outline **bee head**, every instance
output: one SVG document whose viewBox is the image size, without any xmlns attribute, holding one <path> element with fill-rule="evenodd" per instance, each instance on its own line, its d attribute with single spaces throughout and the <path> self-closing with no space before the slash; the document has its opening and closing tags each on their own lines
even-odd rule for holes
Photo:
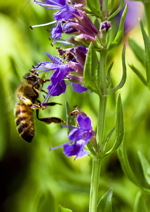
<svg viewBox="0 0 150 212">
<path fill-rule="evenodd" d="M 29 74 L 26 74 L 23 78 L 28 81 L 34 81 L 34 82 L 38 80 L 38 77 L 32 74 L 28 73 Z"/>
<path fill-rule="evenodd" d="M 27 83 L 34 85 L 34 87 L 38 88 L 42 86 L 44 82 L 45 84 L 46 81 L 42 78 L 41 78 L 29 73 L 27 73 L 23 78 L 25 79 Z"/>
</svg>

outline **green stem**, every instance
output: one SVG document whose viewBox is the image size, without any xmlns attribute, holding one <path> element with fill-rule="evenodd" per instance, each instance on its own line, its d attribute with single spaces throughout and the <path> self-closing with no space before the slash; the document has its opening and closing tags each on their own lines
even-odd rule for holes
<svg viewBox="0 0 150 212">
<path fill-rule="evenodd" d="M 106 109 L 107 97 L 105 96 L 100 96 L 99 112 L 98 121 L 98 129 L 97 127 L 98 136 L 99 146 L 102 147 L 102 145 L 104 142 L 104 138 L 105 122 L 105 117 Z"/>
<path fill-rule="evenodd" d="M 106 104 L 107 102 L 107 94 L 106 77 L 106 68 L 107 56 L 107 52 L 102 52 L 101 55 L 101 60 L 100 58 L 101 63 L 100 68 L 99 77 L 101 92 L 99 96 L 99 108 L 98 125 L 97 129 L 98 135 L 98 140 L 100 147 L 101 147 L 104 141 L 104 137 L 105 123 Z"/>
<path fill-rule="evenodd" d="M 144 6 L 145 14 L 147 26 L 148 32 L 149 37 L 150 35 L 150 3 L 145 3 Z"/>
<path fill-rule="evenodd" d="M 92 169 L 91 180 L 90 195 L 89 210 L 89 212 L 96 212 L 97 210 L 98 198 L 99 182 L 100 176 L 101 162 L 101 158 L 94 157 L 92 163 Z"/>
<path fill-rule="evenodd" d="M 91 184 L 90 193 L 89 212 L 97 212 L 97 208 L 99 191 L 100 170 L 101 166 L 101 161 L 102 159 L 100 153 L 101 155 L 101 148 L 104 142 L 104 138 L 105 122 L 106 105 L 107 101 L 107 95 L 106 76 L 106 68 L 107 56 L 107 52 L 103 51 L 105 52 L 101 52 L 100 58 L 101 64 L 100 62 L 99 77 L 100 87 L 101 91 L 99 95 L 99 113 L 98 117 L 97 136 L 98 143 L 99 148 L 97 151 L 97 156 L 93 157 L 92 165 Z"/>
</svg>

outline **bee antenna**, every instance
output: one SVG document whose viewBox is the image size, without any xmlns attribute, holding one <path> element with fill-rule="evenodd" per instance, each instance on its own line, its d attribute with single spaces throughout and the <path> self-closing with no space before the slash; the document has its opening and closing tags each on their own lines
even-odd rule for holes
<svg viewBox="0 0 150 212">
<path fill-rule="evenodd" d="M 35 70 L 31 70 L 33 69 L 29 70 L 30 72 L 37 76 L 39 75 L 37 71 L 36 73 Z"/>
</svg>

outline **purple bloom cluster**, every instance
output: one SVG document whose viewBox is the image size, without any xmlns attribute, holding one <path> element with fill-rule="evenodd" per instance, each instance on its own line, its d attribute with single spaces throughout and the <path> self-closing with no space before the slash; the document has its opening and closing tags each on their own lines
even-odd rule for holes
<svg viewBox="0 0 150 212">
<path fill-rule="evenodd" d="M 53 39 L 60 39 L 62 35 L 63 32 L 67 34 L 75 33 L 78 35 L 76 36 L 71 38 L 72 43 L 73 42 L 81 40 L 82 41 L 83 40 L 90 43 L 95 41 L 95 37 L 98 33 L 97 29 L 95 27 L 86 13 L 82 10 L 84 6 L 85 1 L 82 0 L 78 1 L 72 1 L 72 2 L 65 0 L 46 0 L 45 3 L 44 3 L 34 0 L 35 3 L 45 8 L 50 9 L 58 9 L 59 11 L 55 13 L 54 12 L 54 16 L 55 22 L 48 23 L 51 24 L 53 23 L 57 24 L 53 28 L 51 32 L 51 35 Z"/>
<path fill-rule="evenodd" d="M 95 27 L 90 19 L 87 15 L 83 10 L 85 4 L 85 0 L 70 0 L 72 1 L 66 0 L 45 0 L 45 2 L 41 2 L 34 0 L 34 4 L 35 3 L 47 9 L 58 9 L 58 11 L 54 13 L 54 19 L 56 20 L 48 24 L 57 24 L 53 28 L 51 32 L 52 38 L 56 40 L 61 38 L 62 33 L 70 34 L 75 33 L 75 36 L 69 38 L 68 41 L 60 41 L 63 43 L 72 44 L 70 45 L 78 44 L 78 47 L 67 49 L 62 49 L 58 48 L 58 53 L 64 58 L 60 59 L 57 57 L 52 56 L 51 54 L 47 53 L 47 56 L 50 58 L 51 62 L 41 62 L 30 71 L 36 72 L 38 74 L 41 72 L 53 71 L 53 72 L 50 78 L 51 83 L 48 87 L 48 96 L 58 96 L 66 91 L 66 86 L 71 83 L 74 91 L 81 93 L 87 91 L 83 84 L 83 73 L 87 50 L 86 46 L 90 43 L 96 41 L 96 36 L 98 35 L 98 31 Z M 85 46 L 81 45 L 85 43 Z M 66 80 L 68 82 L 66 85 Z"/>
<path fill-rule="evenodd" d="M 46 72 L 51 71 L 53 70 L 53 74 L 51 75 L 50 80 L 51 84 L 47 87 L 49 96 L 58 96 L 66 91 L 66 85 L 68 85 L 71 83 L 74 91 L 80 93 L 87 91 L 87 87 L 86 89 L 82 84 L 83 84 L 83 71 L 86 54 L 87 51 L 85 47 L 81 46 L 78 46 L 80 47 L 62 50 L 59 48 L 60 55 L 64 57 L 64 59 L 68 61 L 65 64 L 60 58 L 50 55 L 52 54 L 47 53 L 47 55 L 52 62 L 44 62 L 40 63 L 31 70 L 33 72 L 37 71 L 36 72 L 36 74 L 38 74 L 42 72 Z M 66 80 L 70 82 L 66 84 Z M 42 70 L 39 69 L 44 69 Z"/>
<path fill-rule="evenodd" d="M 107 33 L 111 27 L 111 23 L 104 18 L 105 21 L 101 23 L 98 30 L 94 25 L 91 20 L 86 13 L 84 9 L 85 8 L 86 0 L 42 0 L 45 2 L 41 2 L 34 0 L 34 4 L 35 3 L 47 9 L 55 10 L 59 10 L 53 14 L 54 21 L 52 22 L 41 25 L 53 25 L 51 32 L 51 36 L 55 43 L 59 42 L 63 44 L 69 44 L 72 48 L 65 49 L 57 48 L 59 55 L 61 58 L 53 56 L 47 52 L 47 56 L 49 57 L 50 61 L 41 62 L 30 71 L 34 72 L 37 75 L 42 72 L 52 72 L 50 78 L 48 79 L 50 83 L 47 88 L 48 90 L 47 95 L 44 102 L 51 96 L 58 96 L 65 92 L 67 85 L 71 84 L 74 91 L 80 93 L 87 91 L 83 84 L 83 74 L 86 57 L 89 44 L 94 43 L 95 49 L 104 49 L 107 47 L 106 40 Z M 50 150 L 56 149 L 60 147 L 64 147 L 64 154 L 67 156 L 75 156 L 75 159 L 84 156 L 88 154 L 85 147 L 89 141 L 92 145 L 96 143 L 96 136 L 94 131 L 91 125 L 91 119 L 84 113 L 79 111 L 76 118 L 77 123 L 78 127 L 68 126 L 64 126 L 72 129 L 68 135 L 69 141 L 63 145 L 52 148 Z M 67 40 L 62 40 L 62 36 L 67 33 Z M 104 5 L 102 0 L 100 0 L 100 6 L 102 10 Z M 125 0 L 129 5 L 130 1 Z M 128 11 L 133 13 L 132 9 Z M 133 19 L 132 22 L 136 22 Z M 125 24 L 126 27 L 126 21 Z"/>
<path fill-rule="evenodd" d="M 74 127 L 66 126 L 67 127 L 72 128 L 72 129 L 69 134 L 68 137 L 70 141 L 64 144 L 50 149 L 51 150 L 58 149 L 56 148 L 63 147 L 64 149 L 64 154 L 69 157 L 71 156 L 75 156 L 75 159 L 81 157 L 82 157 L 88 154 L 87 151 L 84 150 L 85 145 L 88 143 L 94 134 L 93 132 L 94 132 L 91 125 L 91 120 L 89 117 L 82 113 L 83 114 L 79 114 L 76 119 L 78 124 L 78 127 Z"/>
<path fill-rule="evenodd" d="M 31 71 L 38 75 L 39 73 L 46 72 L 52 72 L 52 73 L 49 79 L 50 83 L 47 88 L 48 90 L 47 95 L 44 102 L 51 96 L 58 96 L 65 92 L 67 85 L 71 84 L 74 91 L 80 93 L 87 91 L 83 84 L 83 73 L 85 61 L 86 60 L 87 48 L 91 42 L 96 42 L 96 38 L 99 34 L 98 30 L 97 30 L 88 16 L 84 10 L 84 8 L 86 1 L 84 0 L 45 0 L 44 2 L 40 2 L 36 0 L 34 0 L 34 4 L 35 3 L 47 9 L 57 9 L 53 16 L 55 21 L 45 24 L 40 26 L 46 25 L 55 24 L 54 25 L 51 31 L 51 37 L 57 42 L 56 40 L 62 38 L 63 33 L 71 35 L 70 36 L 67 41 L 59 40 L 59 43 L 68 44 L 74 47 L 64 49 L 57 47 L 60 58 L 52 55 L 48 52 L 47 55 L 50 61 L 41 62 L 34 66 Z M 59 147 L 63 147 L 66 156 L 75 156 L 75 158 L 83 157 L 88 154 L 84 148 L 89 141 L 95 136 L 95 134 L 92 128 L 90 118 L 83 112 L 78 114 L 76 119 L 78 127 L 68 126 L 64 126 L 72 129 L 68 136 L 69 142 L 57 147 L 51 148 L 50 147 L 50 151 Z"/>
</svg>

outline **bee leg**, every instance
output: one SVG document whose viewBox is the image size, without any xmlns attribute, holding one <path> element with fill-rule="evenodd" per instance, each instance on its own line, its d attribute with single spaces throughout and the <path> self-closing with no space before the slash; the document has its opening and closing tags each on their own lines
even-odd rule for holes
<svg viewBox="0 0 150 212">
<path fill-rule="evenodd" d="M 43 118 L 39 118 L 39 110 L 36 110 L 36 113 L 37 119 L 48 124 L 53 123 L 66 123 L 64 121 L 59 118 L 55 117 Z"/>
<path fill-rule="evenodd" d="M 37 100 L 37 104 L 31 104 L 30 107 L 34 110 L 42 109 L 46 109 L 48 105 L 49 106 L 53 106 L 57 104 L 60 105 L 62 104 L 53 102 L 47 103 L 41 103 L 41 102 Z"/>
<path fill-rule="evenodd" d="M 48 103 L 42 103 L 41 106 L 46 106 L 44 107 L 49 106 L 62 105 L 62 104 L 54 102 L 50 102 Z"/>
</svg>

